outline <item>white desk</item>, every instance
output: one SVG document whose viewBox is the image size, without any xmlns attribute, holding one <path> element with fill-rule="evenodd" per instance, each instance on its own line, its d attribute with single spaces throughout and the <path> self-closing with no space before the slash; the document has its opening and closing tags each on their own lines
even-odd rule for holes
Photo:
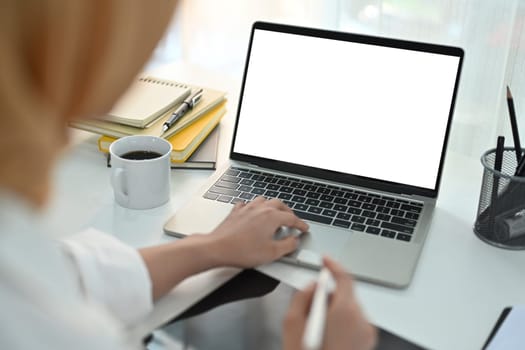
<svg viewBox="0 0 525 350">
<path fill-rule="evenodd" d="M 525 251 L 507 251 L 490 246 L 480 241 L 471 231 L 477 208 L 482 170 L 478 159 L 468 159 L 452 152 L 447 156 L 436 213 L 411 286 L 404 290 L 396 290 L 361 282 L 356 283 L 358 297 L 371 321 L 384 328 L 432 349 L 480 349 L 503 307 L 514 304 L 525 304 Z M 145 246 L 173 239 L 163 235 L 162 226 L 171 214 L 205 182 L 211 171 L 183 170 L 172 171 L 172 200 L 163 207 L 142 211 L 127 210 L 115 205 L 109 182 L 109 171 L 102 156 L 96 148 L 96 135 L 74 131 L 74 145 L 58 166 L 55 183 L 56 195 L 47 214 L 50 225 L 58 227 L 65 233 L 76 231 L 83 227 L 91 226 L 110 233 L 136 247 Z M 166 77 L 222 89 L 229 92 L 228 114 L 221 123 L 221 134 L 219 162 L 223 163 L 227 158 L 235 114 L 239 85 L 218 75 L 187 66 L 174 65 L 162 68 L 162 74 Z M 196 300 L 234 275 L 236 269 L 221 269 L 187 281 L 173 292 L 181 300 Z M 314 272 L 279 263 L 275 263 L 259 269 L 296 287 L 302 287 L 316 276 Z M 166 300 L 161 314 L 156 315 L 152 322 L 161 322 L 188 305 Z"/>
</svg>

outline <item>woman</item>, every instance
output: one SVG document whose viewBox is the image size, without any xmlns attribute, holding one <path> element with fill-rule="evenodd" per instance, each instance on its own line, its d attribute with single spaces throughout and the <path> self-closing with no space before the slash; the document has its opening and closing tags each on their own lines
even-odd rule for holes
<svg viewBox="0 0 525 350">
<path fill-rule="evenodd" d="M 235 207 L 229 217 L 209 235 L 195 235 L 185 240 L 137 251 L 100 232 L 89 230 L 60 242 L 52 241 L 38 217 L 48 201 L 53 165 L 67 142 L 67 122 L 73 118 L 84 118 L 105 113 L 130 83 L 150 55 L 173 13 L 175 1 L 163 0 L 134 1 L 130 0 L 0 0 L 0 148 L 2 163 L 0 171 L 0 302 L 2 306 L 0 347 L 7 349 L 121 349 L 140 348 L 141 336 L 126 333 L 126 326 L 140 319 L 151 309 L 153 301 L 166 293 L 186 277 L 217 266 L 251 267 L 272 261 L 294 250 L 298 242 L 292 237 L 277 242 L 271 238 L 280 225 L 292 226 L 304 232 L 309 227 L 280 201 L 259 198 L 248 204 Z M 370 348 L 374 339 L 373 330 L 361 314 L 353 297 L 350 279 L 335 263 L 327 262 L 338 284 L 329 308 L 326 348 L 355 344 L 357 349 Z M 314 288 L 310 287 L 294 299 L 285 323 L 284 347 L 298 350 Z M 338 331 L 337 323 L 343 320 L 345 327 Z"/>
</svg>

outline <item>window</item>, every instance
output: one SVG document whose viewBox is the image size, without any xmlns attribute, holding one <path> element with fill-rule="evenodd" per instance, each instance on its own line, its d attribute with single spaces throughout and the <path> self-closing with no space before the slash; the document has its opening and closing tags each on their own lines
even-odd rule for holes
<svg viewBox="0 0 525 350">
<path fill-rule="evenodd" d="M 157 50 L 152 63 L 160 63 L 175 60 L 182 60 L 226 73 L 241 80 L 250 26 L 254 20 L 264 20 L 391 37 L 459 46 L 465 50 L 465 58 L 450 140 L 449 149 L 477 157 L 486 149 L 494 147 L 497 135 L 505 135 L 509 146 L 511 137 L 505 100 L 505 88 L 508 84 L 513 92 L 522 137 L 525 141 L 525 68 L 521 62 L 525 62 L 525 1 L 519 0 L 496 1 L 492 0 L 277 0 L 254 1 L 233 0 L 182 0 L 179 5 L 173 24 Z"/>
</svg>

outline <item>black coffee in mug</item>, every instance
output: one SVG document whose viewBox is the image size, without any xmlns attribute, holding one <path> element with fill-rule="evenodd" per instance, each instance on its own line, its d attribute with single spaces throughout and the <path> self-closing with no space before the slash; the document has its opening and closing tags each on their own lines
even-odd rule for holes
<svg viewBox="0 0 525 350">
<path fill-rule="evenodd" d="M 163 155 L 159 153 L 154 151 L 149 151 L 137 150 L 139 151 L 135 151 L 127 152 L 120 157 L 125 159 L 132 160 L 143 160 L 159 158 Z"/>
</svg>

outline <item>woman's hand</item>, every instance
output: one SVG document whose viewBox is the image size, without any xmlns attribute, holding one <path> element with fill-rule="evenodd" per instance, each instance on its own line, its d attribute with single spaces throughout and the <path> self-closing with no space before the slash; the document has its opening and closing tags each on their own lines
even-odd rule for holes
<svg viewBox="0 0 525 350">
<path fill-rule="evenodd" d="M 287 226 L 296 228 L 303 232 L 308 231 L 308 225 L 297 217 L 285 204 L 276 199 L 268 200 L 261 197 L 250 203 L 236 206 L 224 221 L 210 234 L 194 234 L 184 239 L 161 245 L 143 248 L 139 250 L 149 272 L 153 287 L 153 296 L 155 300 L 164 295 L 181 281 L 188 277 L 215 267 L 230 266 L 249 268 L 275 260 L 297 248 L 298 240 L 295 236 L 279 240 L 272 239 L 280 226 Z"/>
<path fill-rule="evenodd" d="M 273 261 L 295 250 L 298 245 L 298 238 L 290 236 L 281 240 L 275 240 L 274 235 L 281 226 L 286 226 L 296 228 L 303 232 L 308 231 L 308 225 L 294 214 L 292 210 L 279 200 L 275 199 L 267 200 L 261 196 L 246 204 L 237 204 L 229 215 L 208 237 L 214 241 L 215 253 L 221 265 L 249 268 Z"/>
<path fill-rule="evenodd" d="M 330 298 L 327 312 L 322 350 L 329 350 L 340 349 L 365 350 L 372 349 L 375 345 L 377 336 L 375 328 L 368 323 L 359 306 L 353 292 L 352 280 L 340 265 L 325 257 L 324 264 L 330 271 L 336 283 L 336 288 Z M 283 333 L 283 350 L 302 350 L 302 340 L 306 322 L 316 286 L 312 285 L 302 291 L 297 292 L 292 301 L 285 319 Z"/>
</svg>

